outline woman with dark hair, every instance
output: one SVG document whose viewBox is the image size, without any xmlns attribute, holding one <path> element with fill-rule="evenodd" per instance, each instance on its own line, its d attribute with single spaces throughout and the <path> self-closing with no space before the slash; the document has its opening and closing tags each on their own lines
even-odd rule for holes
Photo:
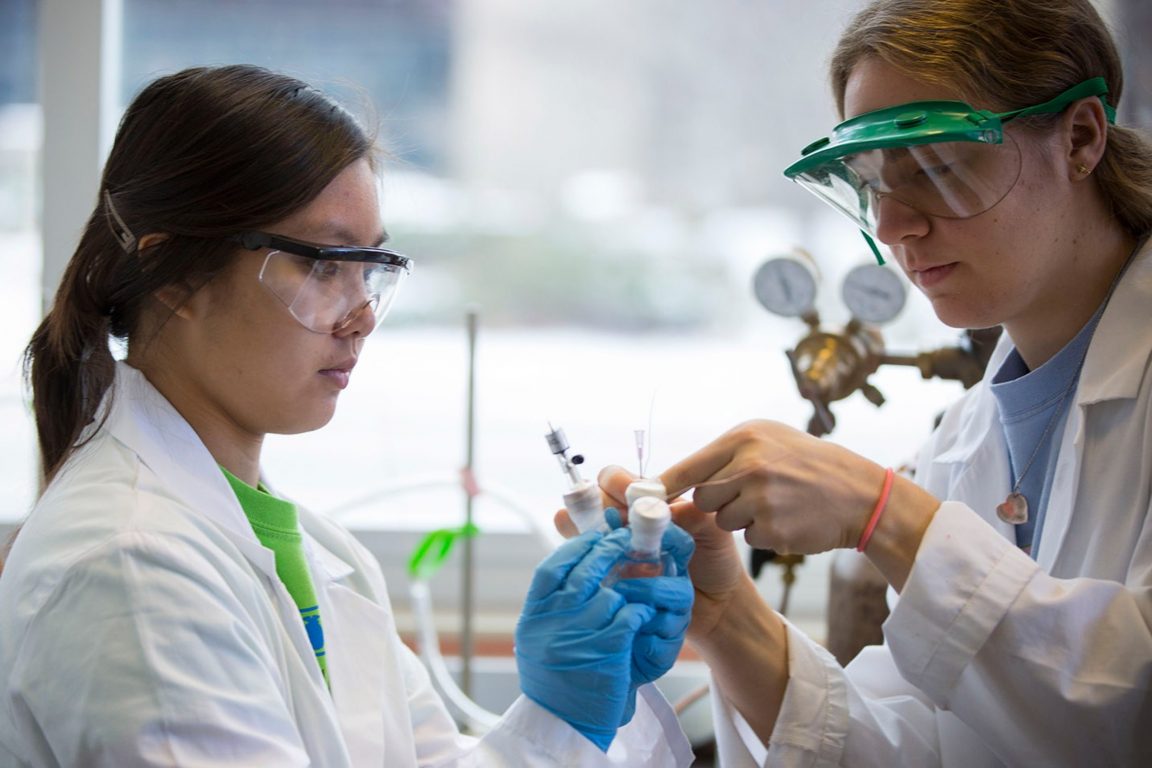
<svg viewBox="0 0 1152 768">
<path fill-rule="evenodd" d="M 627 533 L 590 533 L 563 546 L 537 569 L 517 631 L 517 656 L 524 693 L 492 731 L 479 740 L 459 734 L 417 658 L 399 640 L 378 565 L 348 532 L 274 494 L 260 476 L 263 436 L 316 430 L 330 420 L 369 334 L 378 326 L 409 266 L 408 257 L 384 248 L 372 141 L 346 111 L 300 81 L 251 66 L 189 69 L 149 84 L 127 109 L 107 163 L 97 203 L 50 310 L 26 349 L 46 487 L 11 548 L 0 583 L 0 666 L 7 672 L 0 710 L 0 761 L 5 765 L 128 766 L 685 765 L 691 753 L 669 707 L 650 684 L 672 665 L 682 641 L 693 594 L 686 578 L 667 576 L 607 589 L 600 582 L 628 546 Z M 693 544 L 675 528 L 666 540 L 684 565 Z M 109 349 L 113 338 L 125 342 L 126 358 L 117 363 Z"/>
<path fill-rule="evenodd" d="M 662 482 L 674 493 L 697 489 L 675 517 L 697 539 L 691 574 L 697 592 L 689 638 L 711 666 L 718 693 L 717 723 L 726 765 L 819 766 L 1152 766 L 1152 246 L 1152 150 L 1141 134 L 1113 122 L 1122 89 L 1121 65 L 1111 36 L 1090 0 L 877 0 L 868 3 L 844 32 L 832 59 L 833 94 L 844 122 L 808 147 L 786 172 L 890 250 L 892 259 L 948 325 L 964 329 L 1003 325 L 1004 333 L 983 380 L 950 409 L 920 456 L 914 479 L 902 477 L 849 450 L 766 420 L 743 424 L 664 472 Z M 846 668 L 766 606 L 737 558 L 730 532 L 739 529 L 753 546 L 797 554 L 852 546 L 865 553 L 898 595 L 884 629 L 885 645 L 867 648 Z M 618 497 L 629 478 L 618 468 L 601 476 L 605 489 Z"/>
</svg>

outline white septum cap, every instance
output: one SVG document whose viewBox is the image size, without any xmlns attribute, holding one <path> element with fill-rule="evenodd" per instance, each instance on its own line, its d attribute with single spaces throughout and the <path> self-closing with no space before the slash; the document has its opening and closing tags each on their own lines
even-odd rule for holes
<svg viewBox="0 0 1152 768">
<path fill-rule="evenodd" d="M 666 500 L 667 494 L 665 486 L 659 480 L 653 479 L 641 479 L 631 483 L 626 490 L 626 502 L 630 511 L 637 499 L 645 497 L 652 497 Z"/>
<path fill-rule="evenodd" d="M 653 497 L 640 497 L 631 505 L 629 512 L 629 526 L 632 532 L 632 549 L 639 552 L 658 553 L 661 549 L 661 539 L 671 519 L 671 508 L 664 499 Z"/>
<path fill-rule="evenodd" d="M 571 490 L 563 495 L 563 500 L 570 517 L 581 534 L 601 524 L 604 520 L 604 512 L 600 487 L 592 481 L 582 481 Z"/>
</svg>

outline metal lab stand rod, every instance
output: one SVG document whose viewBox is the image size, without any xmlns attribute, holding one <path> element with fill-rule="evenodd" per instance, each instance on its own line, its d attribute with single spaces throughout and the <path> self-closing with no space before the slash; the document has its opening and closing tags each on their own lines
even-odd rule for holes
<svg viewBox="0 0 1152 768">
<path fill-rule="evenodd" d="M 472 698 L 473 623 L 474 601 L 474 536 L 467 533 L 463 538 L 463 556 L 461 600 L 462 619 L 460 645 L 461 669 L 461 689 L 467 697 Z M 470 481 L 466 483 L 465 504 L 465 531 L 473 531 L 474 495 L 471 491 L 474 465 L 475 421 L 475 359 L 478 312 L 474 309 L 469 309 L 466 316 L 468 343 L 468 370 L 465 477 Z"/>
</svg>

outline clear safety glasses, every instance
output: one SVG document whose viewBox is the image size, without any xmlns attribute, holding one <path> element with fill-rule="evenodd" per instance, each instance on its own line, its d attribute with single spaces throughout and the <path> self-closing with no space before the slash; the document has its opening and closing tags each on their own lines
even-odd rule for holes
<svg viewBox="0 0 1152 768">
<path fill-rule="evenodd" d="M 374 328 L 380 324 L 392 304 L 402 278 L 410 272 L 411 260 L 403 255 L 384 248 L 316 245 L 265 232 L 247 231 L 231 238 L 247 250 L 270 249 L 259 273 L 259 280 L 305 328 L 318 333 L 333 333 L 344 329 L 363 311 L 370 310 L 375 318 Z"/>
<path fill-rule="evenodd" d="M 1021 154 L 1018 145 L 1004 130 L 1004 124 L 1018 117 L 1058 113 L 1078 98 L 1099 96 L 1110 122 L 1114 122 L 1114 110 L 1103 98 L 1107 91 L 1105 79 L 1098 77 L 1082 82 L 1044 103 L 1003 113 L 979 110 L 959 101 L 926 101 L 906 103 L 859 115 L 837 125 L 831 134 L 802 149 L 802 158 L 785 169 L 786 175 L 847 216 L 861 229 L 879 262 L 884 263 L 875 244 L 881 200 L 889 197 L 929 216 L 958 219 L 969 218 L 988 211 L 1012 191 L 1021 173 Z"/>
</svg>

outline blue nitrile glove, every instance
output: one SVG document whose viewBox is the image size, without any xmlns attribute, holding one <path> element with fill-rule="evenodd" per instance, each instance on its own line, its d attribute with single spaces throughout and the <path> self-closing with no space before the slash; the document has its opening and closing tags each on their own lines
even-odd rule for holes
<svg viewBox="0 0 1152 768">
<path fill-rule="evenodd" d="M 694 539 L 678 525 L 670 524 L 662 539 L 662 549 L 671 555 L 676 567 L 675 575 L 652 578 L 627 579 L 616 582 L 612 587 L 629 602 L 649 605 L 656 610 L 655 616 L 641 627 L 633 644 L 631 681 L 633 689 L 658 679 L 668 672 L 678 657 L 690 619 L 694 596 L 694 589 L 686 574 L 688 563 L 695 549 Z"/>
<path fill-rule="evenodd" d="M 617 731 L 634 707 L 635 687 L 631 685 L 632 647 L 637 631 L 658 614 L 650 604 L 628 603 L 621 594 L 600 584 L 613 566 L 627 553 L 631 532 L 623 529 L 604 534 L 591 530 L 563 544 L 536 568 L 516 631 L 515 649 L 522 692 L 528 697 L 562 719 L 606 752 Z"/>
<path fill-rule="evenodd" d="M 695 549 L 694 539 L 678 525 L 670 524 L 662 539 L 662 550 L 670 554 L 675 564 L 677 579 L 637 579 L 621 580 L 612 587 L 629 601 L 651 605 L 658 610 L 657 615 L 640 630 L 633 646 L 632 684 L 634 688 L 658 679 L 669 670 L 679 654 L 690 619 L 695 590 L 686 576 L 688 564 Z M 614 506 L 605 509 L 605 518 L 611 529 L 618 529 L 623 524 L 620 512 Z"/>
</svg>

